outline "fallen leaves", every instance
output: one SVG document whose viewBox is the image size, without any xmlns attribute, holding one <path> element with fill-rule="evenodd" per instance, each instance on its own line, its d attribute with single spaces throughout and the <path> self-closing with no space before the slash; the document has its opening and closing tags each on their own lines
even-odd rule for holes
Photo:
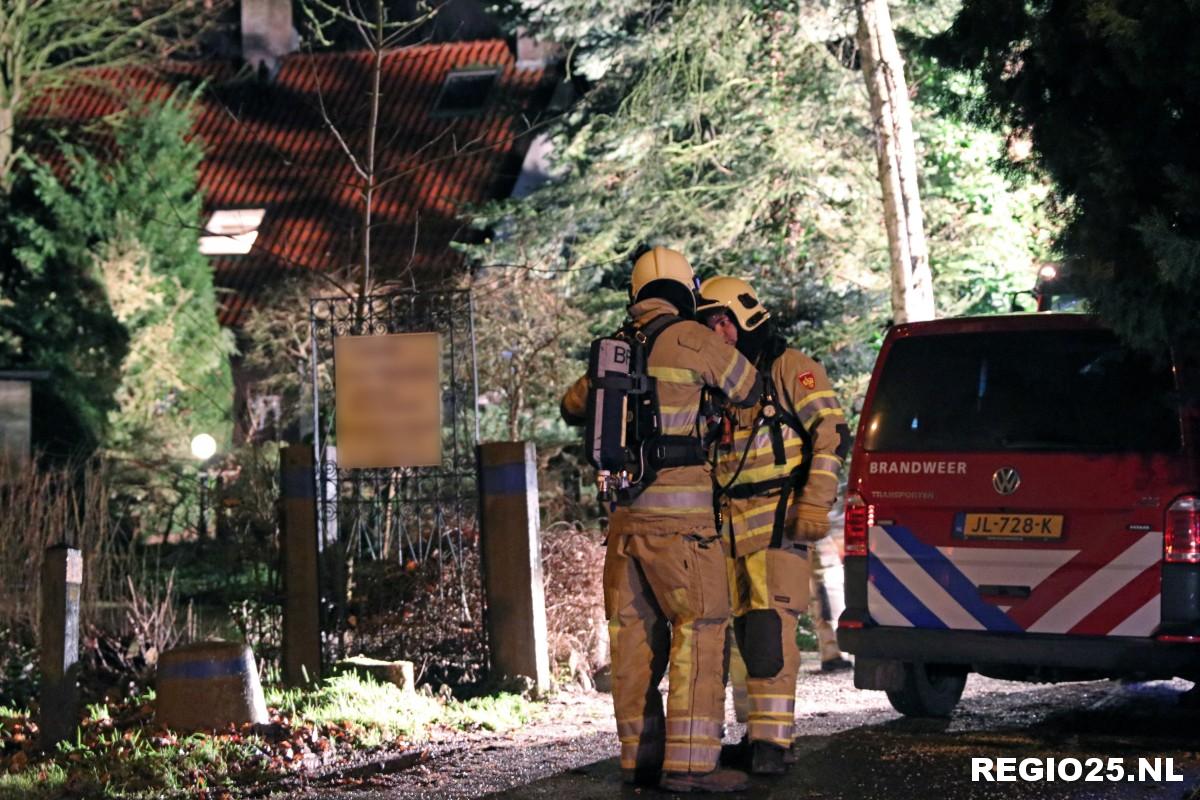
<svg viewBox="0 0 1200 800">
<path fill-rule="evenodd" d="M 232 726 L 222 730 L 187 735 L 161 726 L 153 719 L 153 706 L 140 697 L 89 708 L 89 713 L 81 718 L 78 739 L 56 752 L 41 755 L 35 750 L 37 725 L 25 716 L 0 719 L 0 773 L 18 774 L 36 768 L 44 772 L 55 764 L 65 772 L 64 790 L 79 796 L 94 796 L 100 793 L 143 790 L 172 785 L 191 786 L 196 792 L 195 797 L 214 800 L 233 797 L 229 787 L 267 783 L 289 776 L 310 775 L 337 765 L 340 759 L 360 757 L 366 749 L 362 738 L 369 733 L 361 726 L 347 721 L 317 724 L 272 709 L 268 724 Z M 385 742 L 381 750 L 389 752 L 391 743 Z"/>
<path fill-rule="evenodd" d="M 26 767 L 28 763 L 28 755 L 23 751 L 18 751 L 9 759 L 8 766 L 9 773 L 17 773 L 23 771 Z"/>
</svg>

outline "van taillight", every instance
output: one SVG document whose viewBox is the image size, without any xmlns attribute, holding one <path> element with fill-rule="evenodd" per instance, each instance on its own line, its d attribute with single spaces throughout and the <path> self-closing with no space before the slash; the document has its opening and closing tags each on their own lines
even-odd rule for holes
<svg viewBox="0 0 1200 800">
<path fill-rule="evenodd" d="M 866 556 L 868 549 L 868 531 L 874 523 L 874 507 L 864 502 L 860 495 L 851 493 L 846 496 L 845 507 L 844 552 L 845 556 Z"/>
<path fill-rule="evenodd" d="M 1166 562 L 1183 563 L 1200 563 L 1200 497 L 1189 495 L 1178 498 L 1170 505 L 1166 512 L 1164 526 L 1164 558 Z M 847 512 L 847 542 L 849 527 L 849 516 Z"/>
</svg>

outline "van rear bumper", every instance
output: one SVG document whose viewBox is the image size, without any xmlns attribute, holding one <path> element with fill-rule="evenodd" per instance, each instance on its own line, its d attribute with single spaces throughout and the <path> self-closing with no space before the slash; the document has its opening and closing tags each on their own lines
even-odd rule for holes
<svg viewBox="0 0 1200 800">
<path fill-rule="evenodd" d="M 953 630 L 936 630 L 868 625 L 861 628 L 838 627 L 838 640 L 841 648 L 860 658 L 886 660 L 969 665 L 977 671 L 987 671 L 988 667 L 1016 666 L 1088 672 L 1113 677 L 1169 678 L 1178 676 L 1191 678 L 1200 675 L 1200 643 L 1176 643 L 1138 637 L 1097 637 L 1023 633 L 1019 634 Z M 848 610 L 843 620 L 856 615 Z"/>
</svg>

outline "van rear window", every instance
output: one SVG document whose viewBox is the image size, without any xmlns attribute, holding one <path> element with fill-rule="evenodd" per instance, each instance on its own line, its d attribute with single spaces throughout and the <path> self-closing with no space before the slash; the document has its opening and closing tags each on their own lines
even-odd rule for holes
<svg viewBox="0 0 1200 800">
<path fill-rule="evenodd" d="M 1179 415 L 1171 372 L 1124 350 L 1110 332 L 1057 330 L 920 336 L 896 341 L 883 368 L 864 429 L 867 451 L 999 451 L 1177 452 L 1181 446 Z"/>
</svg>

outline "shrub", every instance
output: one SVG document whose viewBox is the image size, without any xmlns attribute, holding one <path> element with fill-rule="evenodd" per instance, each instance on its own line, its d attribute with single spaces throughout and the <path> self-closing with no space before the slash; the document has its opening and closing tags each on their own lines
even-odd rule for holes
<svg viewBox="0 0 1200 800">
<path fill-rule="evenodd" d="M 89 461 L 60 467 L 42 467 L 32 463 L 24 468 L 0 467 L 0 543 L 0 628 L 8 628 L 18 639 L 37 636 L 39 609 L 39 584 L 45 550 L 51 546 L 65 544 L 79 549 L 83 556 L 82 615 L 85 622 L 95 618 L 100 601 L 115 600 L 123 594 L 120 560 L 121 544 L 109 519 L 106 480 L 108 472 L 104 462 Z"/>
<path fill-rule="evenodd" d="M 549 646 L 552 661 L 567 666 L 573 677 L 581 677 L 586 686 L 592 674 L 608 663 L 608 640 L 603 601 L 602 577 L 605 549 L 596 530 L 587 530 L 577 523 L 557 522 L 543 529 L 541 545 Z"/>
</svg>

